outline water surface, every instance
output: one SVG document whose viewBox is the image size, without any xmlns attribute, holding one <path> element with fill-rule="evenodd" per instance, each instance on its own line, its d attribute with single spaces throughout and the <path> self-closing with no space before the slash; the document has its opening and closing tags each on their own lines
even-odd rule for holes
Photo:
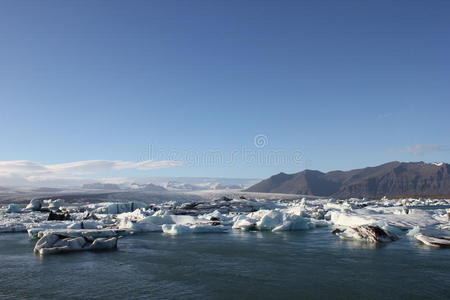
<svg viewBox="0 0 450 300">
<path fill-rule="evenodd" d="M 331 234 L 326 227 L 310 231 L 278 233 L 263 233 L 259 232 L 222 234 L 190 234 L 175 236 L 167 236 L 159 233 L 143 234 L 122 238 L 119 242 L 119 250 L 111 252 L 89 252 L 43 257 L 36 256 L 32 250 L 34 243 L 29 241 L 26 234 L 0 234 L 0 299 L 107 299 L 208 299 L 322 299 L 326 298 L 343 299 L 448 299 L 450 294 L 450 249 L 432 249 L 405 238 L 389 244 L 375 247 L 364 243 L 341 241 Z"/>
</svg>

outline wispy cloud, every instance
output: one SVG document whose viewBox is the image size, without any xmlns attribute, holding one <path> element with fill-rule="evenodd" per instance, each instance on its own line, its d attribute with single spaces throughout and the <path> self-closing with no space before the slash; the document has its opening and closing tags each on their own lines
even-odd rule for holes
<svg viewBox="0 0 450 300">
<path fill-rule="evenodd" d="M 393 113 L 389 112 L 387 112 L 385 113 L 380 114 L 376 117 L 378 117 L 378 119 L 387 119 L 393 116 Z"/>
<path fill-rule="evenodd" d="M 66 163 L 46 165 L 31 161 L 22 160 L 18 161 L 0 161 L 0 177 L 18 182 L 32 182 L 49 179 L 56 180 L 69 180 L 81 175 L 102 173 L 128 169 L 143 170 L 151 170 L 155 169 L 182 166 L 184 163 L 180 161 L 153 161 L 149 160 L 136 162 L 125 161 L 97 160 L 78 161 Z"/>
<path fill-rule="evenodd" d="M 63 174 L 89 174 L 112 171 L 128 169 L 145 170 L 150 170 L 154 169 L 171 167 L 180 166 L 184 163 L 177 161 L 153 161 L 149 160 L 137 162 L 121 161 L 97 160 L 90 160 L 88 161 L 81 161 L 59 164 L 45 166 L 52 172 Z"/>
<path fill-rule="evenodd" d="M 408 146 L 402 149 L 397 150 L 396 152 L 402 153 L 406 153 L 412 155 L 418 156 L 422 156 L 430 152 L 435 152 L 450 151 L 449 147 L 443 145 L 433 144 L 416 144 L 418 145 Z"/>
</svg>

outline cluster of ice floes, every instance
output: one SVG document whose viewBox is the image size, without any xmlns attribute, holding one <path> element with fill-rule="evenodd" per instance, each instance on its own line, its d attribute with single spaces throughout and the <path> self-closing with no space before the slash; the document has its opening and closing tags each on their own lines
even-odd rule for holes
<svg viewBox="0 0 450 300">
<path fill-rule="evenodd" d="M 439 229 L 438 235 L 433 238 L 439 238 L 443 241 L 449 233 L 441 230 L 449 228 L 450 200 L 412 199 L 392 200 L 384 199 L 381 201 L 377 202 L 365 201 L 348 201 L 341 203 L 341 209 L 334 203 L 327 203 L 324 206 L 328 211 L 325 217 L 329 219 L 331 223 L 336 229 L 332 232 L 343 239 L 352 239 L 363 240 L 371 242 L 389 242 L 394 241 L 400 238 L 404 235 L 411 238 L 415 238 L 424 244 L 431 245 L 425 241 L 432 235 L 424 232 L 435 232 Z M 439 246 L 445 246 L 449 243 L 442 242 Z M 437 246 L 436 240 L 433 246 Z"/>
<path fill-rule="evenodd" d="M 36 253 L 49 254 L 85 250 L 95 250 L 117 244 L 117 237 L 146 232 L 159 232 L 170 235 L 193 233 L 225 233 L 235 231 L 268 231 L 272 232 L 306 230 L 326 226 L 340 238 L 359 240 L 372 243 L 382 243 L 391 242 L 403 237 L 415 238 L 425 244 L 433 246 L 442 246 L 449 245 L 449 240 L 443 232 L 450 232 L 449 212 L 450 200 L 417 199 L 383 200 L 352 199 L 344 200 L 324 199 L 272 200 L 223 197 L 215 200 L 202 202 L 179 203 L 175 201 L 154 204 L 135 202 L 124 202 L 85 204 L 68 204 L 61 200 L 33 200 L 25 207 L 13 204 L 5 206 L 0 212 L 0 232 L 27 232 L 30 238 L 39 240 L 36 245 Z M 426 232 L 432 229 L 440 234 L 431 235 Z"/>
<path fill-rule="evenodd" d="M 244 215 L 242 215 L 235 217 L 232 228 L 247 231 L 251 231 L 255 230 L 262 231 L 270 231 L 274 232 L 281 231 L 286 231 L 305 230 L 314 228 L 318 226 L 328 226 L 328 222 L 324 220 L 317 220 L 312 218 L 306 217 L 306 213 L 300 209 L 297 211 L 292 211 L 289 209 L 277 209 L 273 210 L 261 210 Z"/>
</svg>

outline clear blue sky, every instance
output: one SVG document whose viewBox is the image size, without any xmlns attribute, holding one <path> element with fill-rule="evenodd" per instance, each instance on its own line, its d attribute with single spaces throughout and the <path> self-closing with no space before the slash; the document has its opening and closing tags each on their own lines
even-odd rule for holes
<svg viewBox="0 0 450 300">
<path fill-rule="evenodd" d="M 47 164 L 96 159 L 137 161 L 150 143 L 156 149 L 201 153 L 219 149 L 226 156 L 237 149 L 302 151 L 302 164 L 269 164 L 236 160 L 232 163 L 198 164 L 149 171 L 126 171 L 133 175 L 248 177 L 266 177 L 279 172 L 296 172 L 306 167 L 321 170 L 348 169 L 392 161 L 449 161 L 450 131 L 450 1 L 213 1 L 40 1 L 2 0 L 0 4 L 0 160 L 28 160 Z M 264 149 L 254 147 L 254 135 L 267 135 L 269 143 Z"/>
</svg>

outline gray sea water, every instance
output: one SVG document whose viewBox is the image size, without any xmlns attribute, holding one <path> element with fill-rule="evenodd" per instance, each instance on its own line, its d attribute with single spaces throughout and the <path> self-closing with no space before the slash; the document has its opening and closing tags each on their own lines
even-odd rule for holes
<svg viewBox="0 0 450 300">
<path fill-rule="evenodd" d="M 0 299 L 7 299 L 320 299 L 450 299 L 450 249 L 432 249 L 405 238 L 389 244 L 374 247 L 364 243 L 343 241 L 330 234 L 328 228 L 320 228 L 311 231 L 279 233 L 263 233 L 259 232 L 220 234 L 190 234 L 175 236 L 168 236 L 158 233 L 144 234 L 126 237 L 119 241 L 119 250 L 110 252 L 80 253 L 50 256 L 43 258 L 35 255 L 32 250 L 34 245 L 25 234 L 0 234 Z"/>
</svg>

